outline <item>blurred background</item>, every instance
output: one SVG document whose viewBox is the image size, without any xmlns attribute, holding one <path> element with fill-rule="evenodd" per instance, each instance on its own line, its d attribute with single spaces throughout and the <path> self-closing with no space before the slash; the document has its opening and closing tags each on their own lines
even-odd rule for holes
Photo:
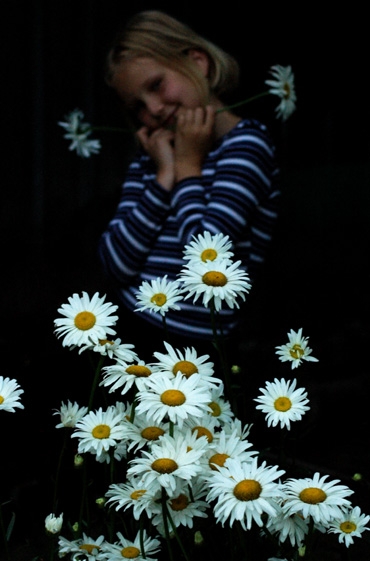
<svg viewBox="0 0 370 561">
<path fill-rule="evenodd" d="M 54 459 L 49 436 L 56 422 L 51 413 L 61 402 L 81 397 L 86 380 L 75 355 L 62 348 L 52 332 L 58 307 L 76 292 L 105 293 L 106 287 L 96 255 L 97 241 L 115 209 L 124 173 L 133 151 L 133 139 L 127 134 L 101 133 L 102 153 L 85 160 L 70 152 L 59 123 L 72 109 L 81 108 L 87 121 L 96 125 L 125 126 L 116 101 L 102 80 L 104 57 L 113 34 L 130 15 L 143 9 L 162 9 L 182 20 L 235 56 L 241 64 L 242 78 L 236 97 L 242 99 L 262 91 L 272 64 L 291 65 L 296 78 L 297 110 L 284 125 L 274 115 L 277 98 L 270 97 L 240 108 L 240 115 L 256 117 L 267 123 L 277 144 L 282 174 L 282 209 L 263 278 L 249 297 L 243 346 L 246 370 L 253 397 L 266 379 L 291 374 L 277 362 L 273 346 L 286 343 L 288 330 L 303 328 L 319 364 L 302 370 L 302 378 L 316 398 L 308 439 L 296 445 L 304 460 L 349 478 L 357 471 L 369 476 L 368 421 L 369 372 L 367 352 L 370 334 L 369 315 L 370 113 L 366 83 L 368 71 L 368 46 L 363 13 L 354 6 L 323 16 L 321 8 L 308 4 L 285 11 L 280 3 L 270 10 L 265 5 L 230 2 L 218 7 L 211 3 L 130 2 L 114 0 L 31 0 L 27 2 L 4 0 L 2 23 L 2 190 L 0 250 L 3 261 L 0 298 L 0 338 L 3 362 L 1 376 L 16 378 L 24 390 L 24 411 L 2 414 L 5 453 L 9 461 L 3 466 L 19 521 L 30 521 L 29 530 L 16 530 L 19 541 L 30 540 L 33 529 L 28 510 L 42 495 L 42 487 Z M 359 486 L 359 500 L 370 513 L 368 485 Z"/>
</svg>

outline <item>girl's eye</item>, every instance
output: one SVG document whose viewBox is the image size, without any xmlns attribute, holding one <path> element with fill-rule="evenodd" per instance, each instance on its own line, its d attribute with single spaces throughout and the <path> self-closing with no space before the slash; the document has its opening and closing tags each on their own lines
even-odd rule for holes
<svg viewBox="0 0 370 561">
<path fill-rule="evenodd" d="M 162 82 L 162 78 L 158 78 L 154 80 L 153 81 L 150 86 L 150 90 L 156 92 L 154 91 L 158 91 L 161 86 Z"/>
</svg>

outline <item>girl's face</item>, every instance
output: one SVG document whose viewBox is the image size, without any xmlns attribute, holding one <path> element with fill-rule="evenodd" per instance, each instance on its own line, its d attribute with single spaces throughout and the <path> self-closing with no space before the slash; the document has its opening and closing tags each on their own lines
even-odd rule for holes
<svg viewBox="0 0 370 561">
<path fill-rule="evenodd" d="M 193 82 L 181 73 L 168 67 L 151 57 L 137 57 L 124 60 L 114 76 L 113 86 L 116 91 L 130 112 L 134 114 L 141 124 L 152 130 L 163 127 L 170 127 L 175 124 L 177 110 L 181 107 L 194 108 L 204 105 L 204 100 Z M 194 55 L 195 62 L 205 77 L 208 70 L 207 60 L 197 62 L 197 54 Z"/>
</svg>

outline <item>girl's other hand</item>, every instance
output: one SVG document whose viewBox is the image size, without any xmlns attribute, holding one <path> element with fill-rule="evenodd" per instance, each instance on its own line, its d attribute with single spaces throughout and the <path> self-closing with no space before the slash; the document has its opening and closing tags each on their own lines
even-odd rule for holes
<svg viewBox="0 0 370 561">
<path fill-rule="evenodd" d="M 157 168 L 157 181 L 167 190 L 171 190 L 174 184 L 175 178 L 175 162 L 173 142 L 174 142 L 174 132 L 166 129 L 160 128 L 153 131 L 149 130 L 149 128 L 144 126 L 139 129 L 136 134 L 144 150 L 147 152 L 154 162 Z"/>
</svg>

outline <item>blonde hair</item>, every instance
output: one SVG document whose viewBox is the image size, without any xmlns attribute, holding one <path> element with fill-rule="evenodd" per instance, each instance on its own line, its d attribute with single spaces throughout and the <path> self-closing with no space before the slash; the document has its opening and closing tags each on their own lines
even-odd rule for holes
<svg viewBox="0 0 370 561">
<path fill-rule="evenodd" d="M 237 87 L 239 78 L 239 65 L 233 57 L 194 31 L 189 27 L 163 12 L 154 10 L 149 10 L 134 15 L 116 36 L 107 55 L 105 79 L 108 85 L 113 86 L 115 73 L 119 68 L 122 61 L 134 57 L 152 57 L 163 64 L 180 72 L 193 81 L 196 86 L 204 93 L 204 78 L 187 54 L 193 49 L 205 52 L 209 60 L 208 85 L 210 91 L 219 97 L 229 93 Z"/>
</svg>

